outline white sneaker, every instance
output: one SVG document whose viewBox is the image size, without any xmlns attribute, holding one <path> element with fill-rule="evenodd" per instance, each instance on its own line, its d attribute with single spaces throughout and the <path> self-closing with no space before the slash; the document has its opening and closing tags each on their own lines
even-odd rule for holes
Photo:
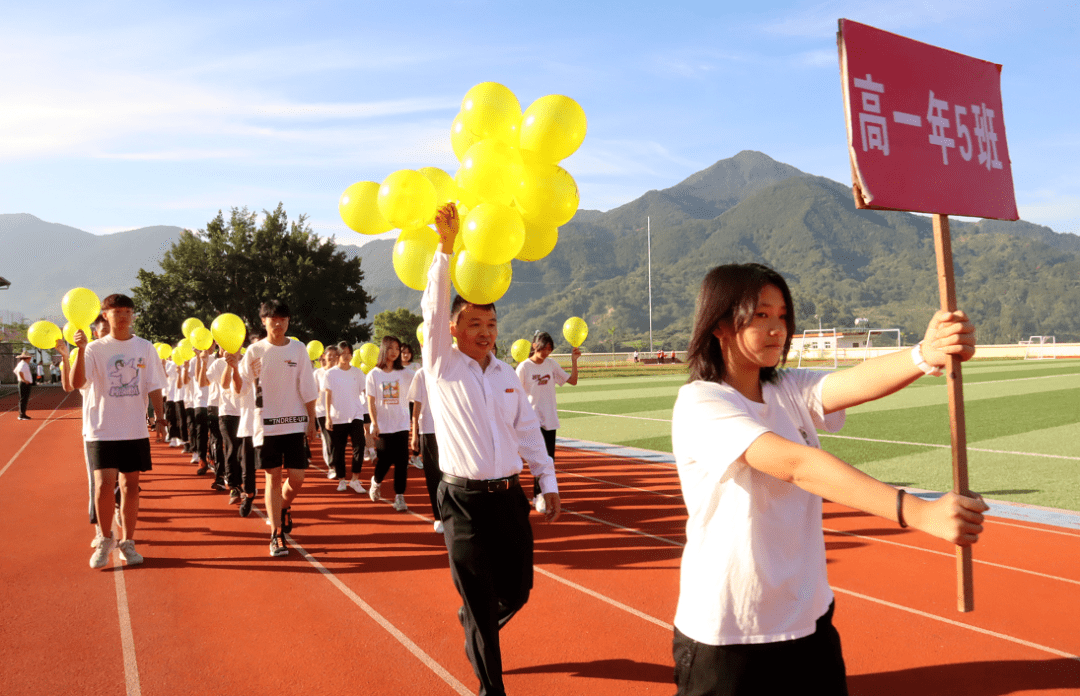
<svg viewBox="0 0 1080 696">
<path fill-rule="evenodd" d="M 418 455 L 412 455 L 409 460 L 409 465 L 417 469 L 423 469 L 423 463 L 421 459 Z"/>
<path fill-rule="evenodd" d="M 354 479 L 348 483 L 350 488 L 359 494 L 363 494 L 367 492 L 358 479 Z"/>
<path fill-rule="evenodd" d="M 331 466 L 328 471 L 327 476 L 327 478 L 331 480 L 335 480 L 337 477 L 336 470 Z"/>
<path fill-rule="evenodd" d="M 105 567 L 108 563 L 110 554 L 116 546 L 116 540 L 113 536 L 105 537 L 99 534 L 95 551 L 90 560 L 89 564 L 92 569 L 99 569 Z"/>
<path fill-rule="evenodd" d="M 348 483 L 345 479 L 341 479 L 337 486 L 337 491 L 342 492 L 340 491 L 345 491 L 348 487 Z"/>
<path fill-rule="evenodd" d="M 368 489 L 368 493 L 370 498 L 374 503 L 382 499 L 380 488 L 380 483 L 376 481 L 373 476 L 370 483 L 370 488 Z"/>
<path fill-rule="evenodd" d="M 546 502 L 543 494 L 534 497 L 534 506 L 537 512 L 541 514 L 546 514 Z"/>
<path fill-rule="evenodd" d="M 143 563 L 144 557 L 136 551 L 133 540 L 125 540 L 118 543 L 117 547 L 122 559 L 129 565 L 137 565 Z"/>
<path fill-rule="evenodd" d="M 393 505 L 394 510 L 399 511 L 405 511 L 408 509 L 403 495 L 401 494 L 396 495 L 394 500 Z"/>
<path fill-rule="evenodd" d="M 198 453 L 193 453 L 192 456 L 191 460 L 190 460 L 192 464 L 196 464 L 199 463 L 199 457 Z"/>
<path fill-rule="evenodd" d="M 442 534 L 444 531 L 444 523 L 440 520 L 435 520 L 433 527 L 435 532 Z"/>
</svg>

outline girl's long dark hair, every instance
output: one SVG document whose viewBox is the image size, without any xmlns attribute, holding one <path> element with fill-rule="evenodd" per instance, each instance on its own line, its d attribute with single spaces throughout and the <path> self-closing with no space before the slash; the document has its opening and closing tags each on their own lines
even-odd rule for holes
<svg viewBox="0 0 1080 696">
<path fill-rule="evenodd" d="M 387 335 L 382 338 L 379 352 L 377 366 L 386 371 L 398 370 L 403 370 L 403 365 L 401 361 L 400 351 L 401 343 L 397 337 Z M 399 350 L 398 355 L 390 366 L 389 370 L 387 368 L 387 364 L 386 357 L 388 349 L 391 344 L 396 344 Z"/>
<path fill-rule="evenodd" d="M 532 342 L 530 346 L 529 356 L 530 358 L 535 354 L 537 350 L 542 349 L 546 346 L 550 347 L 553 351 L 554 347 L 553 339 L 550 334 L 546 332 L 536 331 Z"/>
<path fill-rule="evenodd" d="M 693 331 L 688 350 L 689 380 L 722 382 L 725 374 L 725 365 L 719 339 L 712 332 L 721 325 L 727 325 L 737 332 L 751 321 L 756 311 L 758 299 L 762 288 L 771 285 L 777 287 L 782 293 L 787 310 L 787 333 L 779 365 L 786 361 L 795 329 L 795 312 L 789 288 L 781 275 L 772 269 L 758 263 L 718 265 L 708 272 L 702 282 L 696 305 Z M 779 375 L 777 366 L 760 369 L 760 378 L 763 383 L 774 382 Z"/>
</svg>

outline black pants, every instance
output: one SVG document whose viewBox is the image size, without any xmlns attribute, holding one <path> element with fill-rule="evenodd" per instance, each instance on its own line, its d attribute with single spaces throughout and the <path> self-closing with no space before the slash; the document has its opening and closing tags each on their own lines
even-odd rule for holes
<svg viewBox="0 0 1080 696">
<path fill-rule="evenodd" d="M 223 444 L 219 421 L 219 411 L 217 406 L 209 406 L 207 410 L 207 419 L 208 441 L 207 451 L 209 456 L 214 461 L 215 481 L 224 484 L 227 473 L 224 454 Z"/>
<path fill-rule="evenodd" d="M 847 696 L 846 673 L 839 635 L 832 624 L 834 603 L 816 623 L 815 633 L 800 639 L 770 643 L 715 646 L 699 643 L 687 637 L 676 628 L 673 643 L 677 696 L 721 696 L 812 693 L 816 696 Z"/>
<path fill-rule="evenodd" d="M 177 406 L 175 401 L 167 401 L 164 408 L 167 427 L 167 433 L 166 437 L 170 442 L 174 439 L 180 438 L 180 430 L 177 415 Z"/>
<path fill-rule="evenodd" d="M 205 464 L 208 458 L 209 429 L 208 428 L 208 409 L 205 407 L 198 407 L 193 410 L 193 451 L 197 452 L 201 463 Z"/>
<path fill-rule="evenodd" d="M 239 437 L 240 465 L 242 472 L 242 480 L 243 492 L 250 497 L 254 497 L 257 493 L 257 488 L 256 455 L 252 437 Z"/>
<path fill-rule="evenodd" d="M 33 385 L 29 383 L 19 382 L 19 410 L 20 416 L 27 416 L 27 408 L 30 395 Z"/>
<path fill-rule="evenodd" d="M 554 462 L 557 430 L 548 430 L 541 428 L 540 430 L 545 442 L 547 452 Z M 539 479 L 534 476 L 533 487 L 533 497 L 535 498 L 541 494 Z"/>
<path fill-rule="evenodd" d="M 481 684 L 479 696 L 504 696 L 499 631 L 527 602 L 533 583 L 533 538 L 529 518 L 530 504 L 519 484 L 501 492 L 470 491 L 441 481 L 438 491 L 438 506 L 444 526 L 444 537 L 448 551 L 452 578 L 464 605 L 460 614 L 466 638 L 466 653 Z"/>
<path fill-rule="evenodd" d="M 240 420 L 240 416 L 221 415 L 218 419 L 219 432 L 221 437 L 223 456 L 222 463 L 219 468 L 224 468 L 226 483 L 230 489 L 239 489 L 242 482 L 242 471 L 240 463 L 240 441 L 237 434 Z"/>
<path fill-rule="evenodd" d="M 176 401 L 174 406 L 175 410 L 175 416 L 179 433 L 178 438 L 186 444 L 189 440 L 187 416 L 185 405 L 183 401 Z"/>
<path fill-rule="evenodd" d="M 420 455 L 422 459 L 426 484 L 432 509 L 433 518 L 437 521 L 441 519 L 437 498 L 438 487 L 441 480 L 441 472 L 439 466 L 439 454 L 437 440 L 435 434 L 420 434 Z"/>
<path fill-rule="evenodd" d="M 377 448 L 377 459 L 374 477 L 376 482 L 382 482 L 389 470 L 390 466 L 394 465 L 394 491 L 396 495 L 404 494 L 406 489 L 408 472 L 408 430 L 391 433 L 381 433 L 379 439 L 381 446 Z"/>
<path fill-rule="evenodd" d="M 195 409 L 192 405 L 185 404 L 184 412 L 186 427 L 186 435 L 185 440 L 191 453 L 198 453 L 197 440 L 198 440 L 195 421 Z"/>
<path fill-rule="evenodd" d="M 347 444 L 351 438 L 352 448 L 352 474 L 359 474 L 362 466 L 365 443 L 364 425 L 362 420 L 356 419 L 348 423 L 334 423 L 330 432 L 332 465 L 339 479 L 343 479 L 346 474 L 346 454 Z"/>
</svg>

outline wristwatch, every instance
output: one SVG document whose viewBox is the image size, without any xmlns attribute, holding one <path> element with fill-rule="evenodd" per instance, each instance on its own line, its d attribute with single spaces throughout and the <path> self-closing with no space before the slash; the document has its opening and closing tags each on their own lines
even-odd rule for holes
<svg viewBox="0 0 1080 696">
<path fill-rule="evenodd" d="M 933 366 L 926 362 L 922 354 L 921 342 L 912 347 L 911 356 L 913 362 L 924 374 L 937 377 L 942 375 L 943 373 L 940 367 Z"/>
</svg>

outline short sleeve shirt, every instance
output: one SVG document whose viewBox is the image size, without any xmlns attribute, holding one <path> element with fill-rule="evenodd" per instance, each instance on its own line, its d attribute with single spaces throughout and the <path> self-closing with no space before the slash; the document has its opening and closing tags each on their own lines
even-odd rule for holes
<svg viewBox="0 0 1080 696">
<path fill-rule="evenodd" d="M 377 422 L 380 432 L 387 433 L 406 431 L 410 429 L 410 416 L 407 396 L 413 373 L 407 370 L 392 370 L 388 372 L 376 366 L 368 373 L 365 386 L 368 398 L 372 400 L 376 409 Z"/>
<path fill-rule="evenodd" d="M 559 426 L 555 388 L 566 383 L 570 377 L 557 362 L 549 357 L 539 364 L 530 359 L 521 362 L 516 369 L 523 388 L 540 421 L 541 427 L 546 430 L 557 430 Z"/>
<path fill-rule="evenodd" d="M 150 342 L 136 336 L 121 341 L 109 334 L 86 345 L 84 358 L 85 376 L 89 387 L 84 396 L 91 402 L 86 411 L 83 431 L 85 439 L 92 441 L 110 441 L 148 439 L 146 420 L 149 392 L 166 387 L 166 377 L 156 350 Z"/>
</svg>

